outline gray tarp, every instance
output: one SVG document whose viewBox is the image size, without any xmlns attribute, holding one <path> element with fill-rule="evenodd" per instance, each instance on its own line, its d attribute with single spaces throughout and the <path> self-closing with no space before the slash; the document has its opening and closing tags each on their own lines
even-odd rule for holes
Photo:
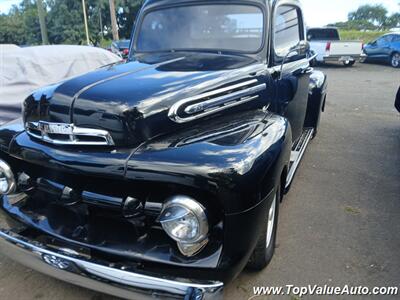
<svg viewBox="0 0 400 300">
<path fill-rule="evenodd" d="M 51 46 L 41 46 L 24 48 L 12 47 L 8 45 L 0 45 L 0 123 L 18 116 L 22 101 L 33 91 L 41 87 L 54 83 L 79 75 L 86 73 L 102 66 L 117 62 L 120 58 L 108 51 L 99 48 L 84 46 L 71 46 L 67 45 Z"/>
</svg>

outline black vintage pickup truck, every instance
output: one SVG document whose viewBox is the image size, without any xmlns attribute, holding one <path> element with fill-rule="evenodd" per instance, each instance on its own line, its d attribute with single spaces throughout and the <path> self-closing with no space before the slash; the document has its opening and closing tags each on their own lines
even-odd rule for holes
<svg viewBox="0 0 400 300">
<path fill-rule="evenodd" d="M 288 191 L 296 170 L 309 142 L 316 134 L 326 98 L 326 76 L 310 67 L 302 10 L 298 0 L 239 0 L 231 1 L 147 0 L 136 21 L 127 62 L 104 67 L 94 72 L 38 90 L 24 101 L 22 118 L 0 127 L 0 251 L 28 267 L 72 283 L 124 298 L 143 299 L 163 298 L 212 299 L 222 297 L 224 284 L 235 278 L 245 268 L 262 269 L 269 263 L 274 253 L 279 207 L 283 195 Z"/>
</svg>

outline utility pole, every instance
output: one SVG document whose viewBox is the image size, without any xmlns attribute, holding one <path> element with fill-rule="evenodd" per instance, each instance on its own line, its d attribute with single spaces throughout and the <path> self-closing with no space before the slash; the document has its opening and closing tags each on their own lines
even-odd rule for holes
<svg viewBox="0 0 400 300">
<path fill-rule="evenodd" d="M 102 17 L 102 9 L 100 4 L 99 9 L 99 17 L 100 29 L 100 33 L 103 40 L 104 38 L 104 31 Z"/>
<path fill-rule="evenodd" d="M 88 26 L 86 10 L 85 0 L 82 0 L 83 11 L 84 19 L 85 32 L 86 32 L 87 45 L 90 45 L 89 33 Z"/>
<path fill-rule="evenodd" d="M 43 45 L 47 45 L 49 44 L 48 37 L 47 29 L 45 19 L 45 13 L 42 0 L 38 0 L 36 1 L 38 12 L 38 14 L 41 32 L 42 42 Z"/>
<path fill-rule="evenodd" d="M 112 30 L 113 40 L 119 40 L 119 35 L 117 26 L 116 13 L 114 0 L 109 0 L 110 12 L 111 22 Z"/>
</svg>

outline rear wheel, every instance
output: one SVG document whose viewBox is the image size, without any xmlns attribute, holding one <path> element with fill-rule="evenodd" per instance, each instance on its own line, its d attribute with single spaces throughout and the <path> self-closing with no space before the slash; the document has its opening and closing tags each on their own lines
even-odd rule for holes
<svg viewBox="0 0 400 300">
<path fill-rule="evenodd" d="M 395 68 L 399 68 L 400 66 L 400 53 L 393 53 L 390 60 L 391 64 L 391 66 Z"/>
<path fill-rule="evenodd" d="M 269 203 L 264 224 L 256 246 L 251 256 L 247 265 L 249 269 L 257 270 L 261 270 L 265 268 L 270 262 L 274 254 L 276 243 L 277 228 L 279 211 L 280 199 L 280 185 L 278 185 L 274 196 L 271 202 Z"/>
<path fill-rule="evenodd" d="M 345 61 L 343 62 L 344 66 L 349 67 L 353 66 L 355 63 L 355 61 Z"/>
</svg>

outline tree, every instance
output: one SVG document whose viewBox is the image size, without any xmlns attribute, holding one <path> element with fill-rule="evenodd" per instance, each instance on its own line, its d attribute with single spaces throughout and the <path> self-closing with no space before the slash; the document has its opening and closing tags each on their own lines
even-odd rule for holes
<svg viewBox="0 0 400 300">
<path fill-rule="evenodd" d="M 1 15 L 0 20 L 0 43 L 8 43 L 22 45 L 33 45 L 41 43 L 41 34 L 36 3 L 29 0 L 24 0 L 17 6 L 13 5 L 8 15 Z"/>
<path fill-rule="evenodd" d="M 383 28 L 384 25 L 387 17 L 388 12 L 386 8 L 381 4 L 375 5 L 370 5 L 366 4 L 368 5 L 363 5 L 359 7 L 356 11 L 349 13 L 348 18 L 349 21 L 358 21 L 367 22 L 375 26 L 379 29 Z"/>
<path fill-rule="evenodd" d="M 61 1 L 55 0 L 47 0 L 50 10 L 48 14 L 48 23 L 49 39 L 52 44 L 84 44 L 85 36 L 85 31 L 83 21 L 82 1 L 70 0 L 65 0 Z"/>
<path fill-rule="evenodd" d="M 126 39 L 129 39 L 133 29 L 134 21 L 135 21 L 141 6 L 143 2 L 142 0 L 119 0 L 117 3 L 118 8 L 117 13 L 117 19 L 119 30 L 120 36 Z"/>
<path fill-rule="evenodd" d="M 90 34 L 90 40 L 93 45 L 99 45 L 101 40 L 105 38 L 111 39 L 109 23 L 110 25 L 110 15 L 108 5 L 108 0 L 88 0 L 88 19 Z"/>
<path fill-rule="evenodd" d="M 43 4 L 43 9 L 47 14 L 45 19 L 47 27 L 48 37 L 50 44 L 86 44 L 85 32 L 83 18 L 82 2 L 74 0 L 42 0 Z M 37 4 L 37 0 L 21 0 L 20 4 L 13 7 L 7 15 L 3 14 L 0 15 L 0 43 L 14 43 L 20 45 L 37 45 L 42 43 L 41 31 Z M 94 45 L 99 45 L 103 38 L 108 39 L 112 39 L 110 11 L 109 8 L 109 0 L 86 0 L 87 16 L 90 35 L 90 42 Z M 116 21 L 121 38 L 129 38 L 132 30 L 134 21 L 140 8 L 142 0 L 115 0 Z"/>
<path fill-rule="evenodd" d="M 400 27 L 400 13 L 395 13 L 387 19 L 385 23 L 385 27 L 389 28 L 393 28 Z"/>
<path fill-rule="evenodd" d="M 357 10 L 349 13 L 348 17 L 348 21 L 336 23 L 331 25 L 335 26 L 341 29 L 350 30 L 386 30 L 395 27 L 400 26 L 400 13 L 395 13 L 388 17 L 388 11 L 384 6 L 380 4 L 381 5 L 364 5 L 360 6 Z"/>
<path fill-rule="evenodd" d="M 0 44 L 25 44 L 26 42 L 24 38 L 24 28 L 23 30 L 24 25 L 23 20 L 21 14 L 17 8 L 13 8 L 13 15 L 0 15 Z"/>
</svg>

